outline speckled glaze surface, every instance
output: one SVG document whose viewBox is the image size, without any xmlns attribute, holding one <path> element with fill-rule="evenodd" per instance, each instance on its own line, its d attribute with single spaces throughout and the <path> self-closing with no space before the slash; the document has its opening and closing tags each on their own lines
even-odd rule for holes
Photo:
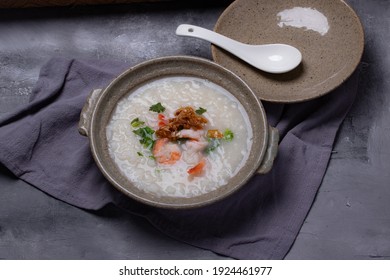
<svg viewBox="0 0 390 280">
<path fill-rule="evenodd" d="M 92 153 L 99 168 L 108 180 L 119 190 L 130 197 L 147 204 L 154 206 L 173 209 L 199 207 L 219 200 L 229 195 L 244 185 L 255 172 L 262 173 L 269 170 L 276 155 L 278 140 L 278 131 L 268 127 L 265 113 L 260 101 L 248 86 L 235 74 L 211 61 L 193 57 L 177 56 L 173 57 L 164 57 L 144 62 L 126 71 L 118 77 L 103 91 L 94 90 L 82 111 L 79 126 L 80 133 L 89 137 Z M 195 197 L 188 198 L 168 197 L 159 197 L 153 194 L 142 191 L 136 187 L 121 173 L 109 154 L 106 133 L 106 127 L 111 118 L 112 113 L 121 98 L 130 94 L 137 88 L 147 83 L 168 76 L 186 76 L 206 79 L 223 87 L 240 101 L 247 113 L 253 130 L 253 142 L 249 157 L 247 161 L 238 174 L 231 178 L 228 183 L 214 191 Z"/>
<path fill-rule="evenodd" d="M 324 95 L 340 85 L 352 74 L 360 61 L 364 47 L 364 32 L 359 19 L 354 11 L 345 2 L 338 0 L 317 1 L 311 0 L 293 0 L 289 1 L 279 0 L 235 0 L 222 14 L 218 20 L 214 30 L 219 33 L 244 43 L 253 44 L 282 43 L 289 44 L 299 49 L 303 57 L 302 63 L 295 69 L 287 73 L 281 74 L 272 74 L 263 72 L 252 67 L 219 48 L 212 45 L 213 59 L 219 64 L 234 72 L 244 80 L 250 86 L 260 99 L 273 102 L 295 102 L 309 100 Z"/>
</svg>

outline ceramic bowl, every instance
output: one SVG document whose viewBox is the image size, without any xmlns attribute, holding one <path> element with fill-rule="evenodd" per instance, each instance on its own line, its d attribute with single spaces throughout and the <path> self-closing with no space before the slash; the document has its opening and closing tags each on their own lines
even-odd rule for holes
<svg viewBox="0 0 390 280">
<path fill-rule="evenodd" d="M 354 71 L 361 59 L 364 47 L 364 32 L 360 21 L 354 10 L 343 1 L 339 0 L 316 1 L 312 0 L 293 0 L 289 1 L 281 0 L 235 0 L 220 16 L 215 26 L 214 31 L 241 42 L 251 44 L 285 43 L 298 48 L 302 54 L 302 62 L 295 70 L 282 74 L 272 74 L 261 71 L 251 66 L 216 46 L 212 46 L 212 53 L 214 61 L 237 74 L 248 84 L 261 100 L 284 103 L 304 101 L 322 96 L 330 92 L 344 82 Z"/>
<path fill-rule="evenodd" d="M 203 206 L 219 200 L 233 193 L 240 188 L 256 173 L 265 173 L 270 170 L 277 152 L 278 142 L 278 131 L 268 125 L 263 106 L 256 96 L 243 80 L 230 71 L 210 61 L 199 58 L 184 56 L 176 56 L 174 57 L 165 57 L 147 61 L 129 69 L 115 79 L 104 89 L 94 90 L 89 97 L 81 113 L 79 125 L 80 133 L 89 137 L 91 151 L 97 165 L 105 177 L 110 181 L 113 186 L 126 195 L 143 203 L 158 207 L 179 209 Z M 214 191 L 194 197 L 169 197 L 160 196 L 140 190 L 127 178 L 120 172 L 118 167 L 109 155 L 106 128 L 111 118 L 112 113 L 118 103 L 123 97 L 133 93 L 136 88 L 151 82 L 169 76 L 184 76 L 205 79 L 222 87 L 238 99 L 248 114 L 253 134 L 253 141 L 248 159 L 238 173 L 230 179 L 226 185 L 221 186 Z"/>
</svg>

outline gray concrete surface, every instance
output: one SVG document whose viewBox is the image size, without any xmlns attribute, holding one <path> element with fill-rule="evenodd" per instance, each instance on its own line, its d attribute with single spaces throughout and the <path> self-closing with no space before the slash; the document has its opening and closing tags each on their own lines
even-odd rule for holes
<svg viewBox="0 0 390 280">
<path fill-rule="evenodd" d="M 390 2 L 386 0 L 348 0 L 362 20 L 366 38 L 365 52 L 362 59 L 358 98 L 340 130 L 329 166 L 313 206 L 297 238 L 286 259 L 390 259 L 390 78 Z M 14 10 L 0 10 L 0 115 L 27 102 L 42 65 L 51 56 L 58 55 L 79 58 L 124 60 L 134 63 L 159 56 L 184 54 L 210 58 L 209 44 L 200 40 L 185 40 L 174 35 L 175 27 L 181 23 L 191 23 L 212 29 L 221 12 L 225 9 L 229 1 L 207 2 L 194 4 L 190 0 L 171 4 L 154 4 Z M 0 166 L 0 259 L 217 259 L 223 257 L 173 240 L 163 235 L 143 220 L 111 207 L 95 212 L 84 211 L 59 201 L 15 178 L 4 168 Z"/>
</svg>

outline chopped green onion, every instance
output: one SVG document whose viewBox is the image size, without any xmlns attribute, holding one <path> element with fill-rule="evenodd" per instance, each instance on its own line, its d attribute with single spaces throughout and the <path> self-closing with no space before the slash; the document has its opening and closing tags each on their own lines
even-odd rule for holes
<svg viewBox="0 0 390 280">
<path fill-rule="evenodd" d="M 147 126 L 144 127 L 140 128 L 139 128 L 135 130 L 133 130 L 133 134 L 134 133 L 139 136 L 142 137 L 151 137 L 153 135 L 154 131 L 153 129 Z"/>
<path fill-rule="evenodd" d="M 138 141 L 146 148 L 151 149 L 153 146 L 155 141 L 153 138 L 154 130 L 147 126 L 140 128 L 133 130 L 133 134 L 134 133 L 140 137 L 142 138 Z"/>
<path fill-rule="evenodd" d="M 140 118 L 136 118 L 131 121 L 131 126 L 135 128 L 136 128 L 144 124 L 146 122 L 144 122 L 140 120 L 138 119 Z"/>
<path fill-rule="evenodd" d="M 234 136 L 233 132 L 229 129 L 227 129 L 224 131 L 224 135 L 223 139 L 227 141 L 232 141 L 234 137 Z"/>
<path fill-rule="evenodd" d="M 208 137 L 207 139 L 209 143 L 205 150 L 205 153 L 208 154 L 213 151 L 221 145 L 221 141 L 232 141 L 234 137 L 234 133 L 229 129 L 226 129 L 223 134 L 224 135 L 223 138 L 220 139 L 216 138 L 212 138 Z"/>
<path fill-rule="evenodd" d="M 205 153 L 208 154 L 213 151 L 220 146 L 220 140 L 215 138 L 209 138 L 207 139 L 209 143 L 205 150 Z"/>
<path fill-rule="evenodd" d="M 142 156 L 141 157 L 144 155 L 140 152 L 137 152 L 138 156 Z"/>
<path fill-rule="evenodd" d="M 207 111 L 207 110 L 201 107 L 200 107 L 196 110 L 195 111 L 196 113 L 200 115 L 201 115 Z"/>
<path fill-rule="evenodd" d="M 165 111 L 165 107 L 159 102 L 158 103 L 151 106 L 150 106 L 149 110 L 155 112 L 160 113 Z"/>
</svg>

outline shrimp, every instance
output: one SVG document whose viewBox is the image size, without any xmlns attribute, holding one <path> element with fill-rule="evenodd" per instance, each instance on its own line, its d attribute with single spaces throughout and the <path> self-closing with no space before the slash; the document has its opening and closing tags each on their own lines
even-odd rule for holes
<svg viewBox="0 0 390 280">
<path fill-rule="evenodd" d="M 208 145 L 208 143 L 206 140 L 202 139 L 198 140 L 190 140 L 186 141 L 185 146 L 185 147 L 189 152 L 194 153 L 200 152 L 204 150 Z"/>
<path fill-rule="evenodd" d="M 170 142 L 168 138 L 161 138 L 157 140 L 156 141 L 152 151 L 155 158 L 158 163 L 171 165 L 177 162 L 181 157 L 181 152 L 179 147 L 177 144 Z"/>
<path fill-rule="evenodd" d="M 205 150 L 209 143 L 205 140 L 206 139 L 202 136 L 195 140 L 189 139 L 185 142 L 183 146 L 182 146 L 185 152 L 183 154 L 183 160 L 189 164 L 193 164 L 201 162 L 203 158 L 203 153 L 201 153 Z"/>
<path fill-rule="evenodd" d="M 187 138 L 187 139 L 199 141 L 203 136 L 204 135 L 204 131 L 202 130 L 184 129 L 182 129 L 176 134 L 178 138 Z"/>
<path fill-rule="evenodd" d="M 200 162 L 193 167 L 187 170 L 187 173 L 191 176 L 198 176 L 203 174 L 204 168 L 206 164 L 206 161 L 203 157 Z"/>
</svg>

